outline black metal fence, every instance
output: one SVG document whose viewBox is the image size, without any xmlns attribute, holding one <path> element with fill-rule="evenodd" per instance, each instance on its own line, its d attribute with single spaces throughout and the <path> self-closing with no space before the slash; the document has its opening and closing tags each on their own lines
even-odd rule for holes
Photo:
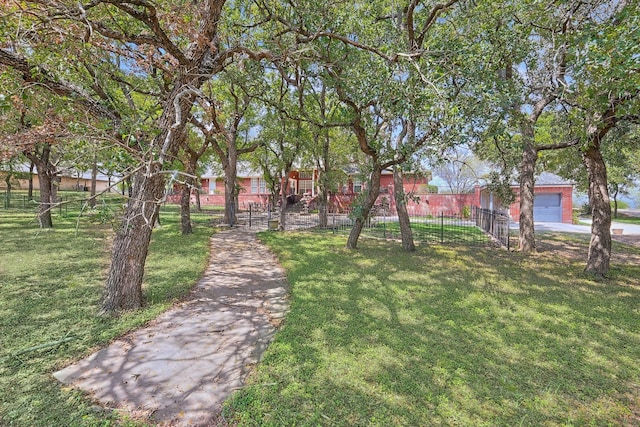
<svg viewBox="0 0 640 427">
<path fill-rule="evenodd" d="M 509 247 L 508 221 L 496 213 L 492 216 L 479 209 L 471 209 L 469 214 L 410 215 L 410 220 L 413 237 L 416 242 L 447 244 L 457 244 L 478 245 L 497 244 Z M 348 213 L 328 213 L 326 226 L 321 227 L 319 213 L 309 213 L 292 211 L 285 214 L 284 230 L 308 229 L 329 230 L 335 233 L 348 234 L 354 225 L 355 219 Z M 397 216 L 380 212 L 366 221 L 361 235 L 389 239 L 401 239 L 399 222 Z M 240 223 L 259 230 L 279 228 L 280 212 L 254 212 L 250 211 L 240 213 L 239 218 Z"/>
<path fill-rule="evenodd" d="M 68 192 L 59 192 L 55 201 L 50 203 L 50 207 L 52 214 L 57 214 L 65 216 L 76 213 L 81 213 L 88 210 L 88 199 L 85 192 Z M 20 192 L 12 193 L 8 196 L 5 192 L 0 194 L 0 210 L 22 212 L 30 212 L 37 213 L 41 205 L 39 192 L 34 192 L 31 198 L 25 193 Z M 126 202 L 126 198 L 113 194 L 108 197 L 100 197 L 95 200 L 96 210 L 107 210 L 111 211 L 121 208 Z"/>
<path fill-rule="evenodd" d="M 475 224 L 502 245 L 509 249 L 511 248 L 510 239 L 510 219 L 508 215 L 492 210 L 477 208 L 479 207 L 472 207 L 472 217 L 474 218 Z"/>
<path fill-rule="evenodd" d="M 447 244 L 483 245 L 496 243 L 510 249 L 511 245 L 509 237 L 509 217 L 495 211 L 472 207 L 466 214 L 410 215 L 411 228 L 415 242 Z M 346 234 L 350 233 L 355 221 L 351 213 L 327 213 L 327 223 L 322 226 L 319 214 L 313 211 L 290 209 L 285 215 L 284 230 L 314 229 Z M 96 209 L 88 211 L 86 194 L 62 193 L 58 203 L 52 205 L 52 212 L 65 216 L 71 214 L 84 215 L 82 214 L 113 216 L 122 211 L 127 199 L 114 194 L 98 200 Z M 233 225 L 247 226 L 255 230 L 279 229 L 280 212 L 256 206 L 248 205 L 236 212 L 237 223 Z M 366 221 L 361 235 L 387 239 L 401 239 L 398 217 L 390 214 L 383 208 Z M 36 213 L 39 207 L 38 194 L 34 193 L 31 201 L 25 193 L 13 193 L 10 198 L 4 193 L 0 193 L 0 209 L 28 211 Z M 205 225 L 223 223 L 224 206 L 205 205 L 200 212 L 193 207 L 191 214 L 192 222 Z M 161 212 L 166 215 L 180 215 L 180 208 L 176 205 L 162 205 Z"/>
</svg>

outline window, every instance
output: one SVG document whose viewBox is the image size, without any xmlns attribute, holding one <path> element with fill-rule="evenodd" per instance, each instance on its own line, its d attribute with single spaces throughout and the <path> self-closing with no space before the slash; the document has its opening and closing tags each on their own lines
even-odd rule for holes
<svg viewBox="0 0 640 427">
<path fill-rule="evenodd" d="M 309 180 L 313 179 L 313 172 L 311 171 L 300 171 L 299 174 L 299 179 L 302 180 Z"/>
<path fill-rule="evenodd" d="M 354 179 L 353 182 L 353 189 L 354 193 L 358 193 L 362 191 L 362 182 L 363 181 Z"/>
<path fill-rule="evenodd" d="M 255 194 L 258 193 L 266 193 L 266 183 L 264 179 L 255 177 L 256 178 L 251 178 L 251 193 Z"/>
<path fill-rule="evenodd" d="M 209 194 L 215 194 L 216 188 L 216 180 L 215 178 L 211 178 L 209 181 Z"/>
<path fill-rule="evenodd" d="M 313 182 L 309 180 L 301 180 L 303 181 L 299 181 L 299 193 L 303 194 L 308 193 L 312 193 Z"/>
</svg>

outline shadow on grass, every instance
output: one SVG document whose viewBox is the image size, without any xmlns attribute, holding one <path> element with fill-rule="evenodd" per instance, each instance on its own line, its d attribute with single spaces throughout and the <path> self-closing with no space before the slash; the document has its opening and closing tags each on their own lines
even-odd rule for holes
<svg viewBox="0 0 640 427">
<path fill-rule="evenodd" d="M 144 310 L 114 318 L 98 317 L 97 313 L 108 268 L 112 230 L 110 224 L 102 225 L 83 219 L 78 223 L 74 217 L 54 219 L 54 230 L 38 230 L 31 214 L 9 214 L 3 211 L 0 220 L 0 290 L 0 425 L 32 426 L 98 426 L 121 425 L 122 419 L 111 412 L 95 411 L 92 402 L 78 393 L 64 389 L 51 377 L 51 373 L 123 333 L 144 324 L 182 295 L 195 283 L 206 263 L 210 230 L 197 227 L 196 235 L 182 238 L 171 224 L 154 234 L 154 241 L 149 258 L 149 269 L 157 269 L 147 276 L 145 292 L 149 302 Z M 65 337 L 74 337 L 72 341 L 15 356 L 16 352 L 50 342 L 54 342 Z"/>
<path fill-rule="evenodd" d="M 344 240 L 305 234 L 273 234 L 263 237 L 284 263 L 292 286 L 292 305 L 286 323 L 267 353 L 255 379 L 255 384 L 278 384 L 267 388 L 246 388 L 229 403 L 239 424 L 282 425 L 454 425 L 619 425 L 631 416 L 633 405 L 623 397 L 640 378 L 640 334 L 636 326 L 640 323 L 640 289 L 637 285 L 639 274 L 637 265 L 617 265 L 618 272 L 608 282 L 597 282 L 582 274 L 581 260 L 556 256 L 551 252 L 534 256 L 478 248 L 422 247 L 414 254 L 401 253 L 396 243 L 363 241 L 359 251 L 343 250 Z M 579 251 L 584 250 L 584 241 L 569 241 Z M 549 237 L 552 245 L 562 245 L 564 238 Z"/>
</svg>

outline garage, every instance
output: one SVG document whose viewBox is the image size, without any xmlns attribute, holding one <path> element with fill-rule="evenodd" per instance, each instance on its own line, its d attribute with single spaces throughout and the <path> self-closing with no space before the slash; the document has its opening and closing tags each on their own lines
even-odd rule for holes
<svg viewBox="0 0 640 427">
<path fill-rule="evenodd" d="M 561 193 L 539 193 L 535 194 L 534 203 L 534 221 L 539 222 L 562 222 L 562 206 L 561 199 L 562 201 Z"/>
</svg>

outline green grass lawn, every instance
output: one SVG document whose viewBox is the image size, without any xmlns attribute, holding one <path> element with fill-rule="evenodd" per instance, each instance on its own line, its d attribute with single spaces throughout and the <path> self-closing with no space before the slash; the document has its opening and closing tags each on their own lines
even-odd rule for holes
<svg viewBox="0 0 640 427">
<path fill-rule="evenodd" d="M 474 225 L 461 225 L 441 223 L 439 219 L 425 222 L 411 222 L 411 227 L 413 234 L 414 240 L 423 242 L 438 243 L 457 243 L 480 244 L 487 244 L 491 241 L 482 230 Z M 383 237 L 400 238 L 400 227 L 397 221 L 378 222 L 375 227 L 365 228 L 364 234 L 379 237 Z"/>
<path fill-rule="evenodd" d="M 401 253 L 397 243 L 364 239 L 356 252 L 344 249 L 344 237 L 305 233 L 263 233 L 260 237 L 275 251 L 287 271 L 292 291 L 290 313 L 248 384 L 226 403 L 225 417 L 240 426 L 453 426 L 637 426 L 640 418 L 640 249 L 616 243 L 611 278 L 598 282 L 582 273 L 589 236 L 544 234 L 540 254 L 533 256 L 487 248 L 421 246 L 416 253 Z"/>
<path fill-rule="evenodd" d="M 137 327 L 154 318 L 174 301 L 184 296 L 196 281 L 206 266 L 210 228 L 196 227 L 193 235 L 185 237 L 180 234 L 179 218 L 174 215 L 162 216 L 162 227 L 154 231 L 148 260 L 144 291 L 147 304 L 143 310 L 116 318 L 99 317 L 97 313 L 108 268 L 112 230 L 109 223 L 104 224 L 99 215 L 86 215 L 77 222 L 77 209 L 62 216 L 54 212 L 54 230 L 38 230 L 33 213 L 0 211 L 0 343 L 0 426 L 111 426 L 120 422 L 116 414 L 99 410 L 78 392 L 65 389 L 51 376 L 54 371 L 91 352 L 127 331 Z M 23 350 L 67 338 L 73 339 L 58 346 L 17 354 Z"/>
<path fill-rule="evenodd" d="M 620 214 L 617 218 L 613 218 L 612 221 L 617 222 L 631 224 L 640 225 L 640 217 L 636 217 L 620 216 Z"/>
</svg>

